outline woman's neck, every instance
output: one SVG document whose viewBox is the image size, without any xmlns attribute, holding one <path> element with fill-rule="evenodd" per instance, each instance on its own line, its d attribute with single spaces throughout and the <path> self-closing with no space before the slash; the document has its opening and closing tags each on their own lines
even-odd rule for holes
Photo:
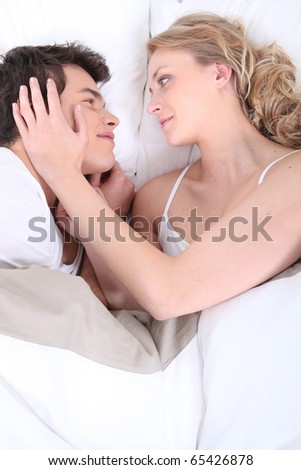
<svg viewBox="0 0 301 470">
<path fill-rule="evenodd" d="M 242 182 L 250 177 L 255 173 L 286 152 L 287 148 L 264 137 L 249 121 L 245 116 L 239 116 L 239 119 L 228 120 L 226 125 L 221 129 L 215 129 L 215 134 L 205 140 L 202 138 L 198 144 L 200 150 L 202 162 L 202 173 L 204 177 L 213 178 L 218 181 L 222 181 L 230 184 L 238 181 Z"/>
</svg>

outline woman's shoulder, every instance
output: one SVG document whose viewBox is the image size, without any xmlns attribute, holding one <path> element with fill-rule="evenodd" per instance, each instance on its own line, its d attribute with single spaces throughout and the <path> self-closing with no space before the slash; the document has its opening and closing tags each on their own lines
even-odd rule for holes
<svg viewBox="0 0 301 470">
<path fill-rule="evenodd" d="M 162 214 L 170 193 L 171 193 L 172 189 L 178 178 L 183 170 L 183 168 L 159 176 L 145 183 L 137 192 L 134 200 L 133 207 L 133 213 L 149 211 L 155 212 L 157 216 Z"/>
<path fill-rule="evenodd" d="M 287 152 L 283 155 L 277 158 L 265 167 L 260 176 L 258 181 L 258 185 L 270 182 L 271 184 L 279 178 L 282 182 L 282 186 L 288 186 L 288 189 L 295 179 L 299 180 L 301 173 L 301 149 L 295 149 Z M 301 185 L 300 188 L 301 191 Z"/>
<path fill-rule="evenodd" d="M 141 188 L 141 190 L 146 191 L 152 190 L 154 188 L 164 185 L 166 185 L 174 183 L 179 175 L 185 170 L 185 168 L 182 168 L 160 175 L 144 184 Z"/>
<path fill-rule="evenodd" d="M 158 195 L 159 189 L 161 194 L 160 193 L 161 199 L 165 193 L 167 196 L 170 192 L 177 179 L 180 175 L 184 169 L 183 168 L 159 176 L 145 183 L 138 191 L 136 197 L 154 196 Z"/>
</svg>

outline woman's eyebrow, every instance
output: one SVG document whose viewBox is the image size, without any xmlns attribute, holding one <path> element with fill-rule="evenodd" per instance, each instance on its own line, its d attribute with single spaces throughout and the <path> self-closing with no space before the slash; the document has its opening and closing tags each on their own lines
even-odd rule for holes
<svg viewBox="0 0 301 470">
<path fill-rule="evenodd" d="M 155 81 L 156 78 L 161 70 L 165 68 L 169 66 L 167 65 L 161 65 L 163 66 L 159 66 L 153 74 L 150 80 L 148 81 L 151 82 Z M 149 88 L 150 93 L 152 94 L 152 90 L 153 89 Z"/>
<path fill-rule="evenodd" d="M 162 65 L 164 66 L 159 66 L 155 72 L 153 74 L 151 78 L 152 80 L 156 80 L 155 79 L 160 71 L 165 68 L 169 66 L 167 65 Z"/>
</svg>

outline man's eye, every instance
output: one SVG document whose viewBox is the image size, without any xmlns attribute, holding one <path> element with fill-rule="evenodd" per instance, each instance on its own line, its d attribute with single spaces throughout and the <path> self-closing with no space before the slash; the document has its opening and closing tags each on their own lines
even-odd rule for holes
<svg viewBox="0 0 301 470">
<path fill-rule="evenodd" d="M 87 102 L 92 105 L 94 104 L 94 99 L 93 98 L 89 98 L 89 99 L 84 100 L 84 102 Z"/>
</svg>

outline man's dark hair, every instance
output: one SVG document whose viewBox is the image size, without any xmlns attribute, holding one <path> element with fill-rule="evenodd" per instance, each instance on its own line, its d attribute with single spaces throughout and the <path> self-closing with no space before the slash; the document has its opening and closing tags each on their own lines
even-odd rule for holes
<svg viewBox="0 0 301 470">
<path fill-rule="evenodd" d="M 39 81 L 45 104 L 47 104 L 46 80 L 51 77 L 56 83 L 59 95 L 63 92 L 66 84 L 66 78 L 64 73 L 63 66 L 70 64 L 77 65 L 84 69 L 92 77 L 95 82 L 107 82 L 110 78 L 110 73 L 103 56 L 80 43 L 74 42 L 59 45 L 31 46 L 24 46 L 15 48 L 0 57 L 0 146 L 7 146 L 13 144 L 16 139 L 19 135 L 12 113 L 12 103 L 18 100 L 20 85 L 28 85 L 30 77 L 35 76 Z"/>
</svg>

